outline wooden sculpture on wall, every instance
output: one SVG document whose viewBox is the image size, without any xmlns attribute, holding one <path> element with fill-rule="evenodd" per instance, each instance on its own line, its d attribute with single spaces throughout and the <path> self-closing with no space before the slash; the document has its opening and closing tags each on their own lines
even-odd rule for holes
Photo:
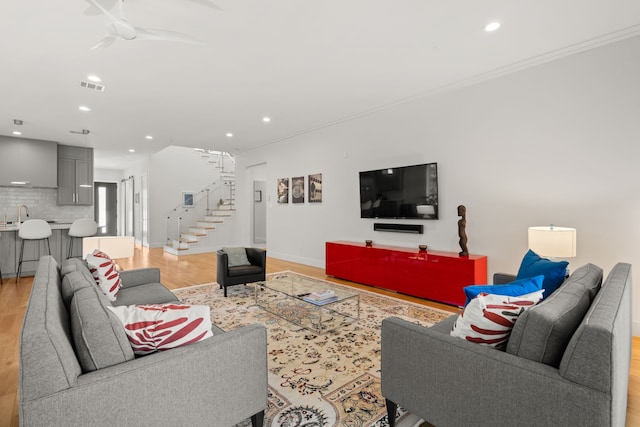
<svg viewBox="0 0 640 427">
<path fill-rule="evenodd" d="M 469 254 L 467 246 L 466 223 L 466 207 L 463 205 L 459 205 L 457 208 L 458 217 L 459 215 L 461 217 L 458 223 L 458 234 L 460 239 L 459 244 L 461 248 L 461 252 L 459 252 L 459 256 L 468 256 Z"/>
</svg>

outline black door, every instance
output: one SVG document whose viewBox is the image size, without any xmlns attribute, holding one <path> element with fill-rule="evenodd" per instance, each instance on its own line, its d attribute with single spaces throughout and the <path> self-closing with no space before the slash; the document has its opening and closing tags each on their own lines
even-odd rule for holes
<svg viewBox="0 0 640 427">
<path fill-rule="evenodd" d="M 94 207 L 95 211 L 94 216 L 98 225 L 97 236 L 113 236 L 117 235 L 117 183 L 94 182 Z"/>
</svg>

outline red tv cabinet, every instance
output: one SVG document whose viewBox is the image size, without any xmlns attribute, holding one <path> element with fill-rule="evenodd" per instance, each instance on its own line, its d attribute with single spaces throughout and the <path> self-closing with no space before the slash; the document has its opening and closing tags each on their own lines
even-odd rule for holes
<svg viewBox="0 0 640 427">
<path fill-rule="evenodd" d="M 391 290 L 418 297 L 458 306 L 462 306 L 465 301 L 463 287 L 474 284 L 487 284 L 487 256 L 471 255 L 464 258 L 453 252 L 425 251 L 401 247 L 376 245 L 369 247 L 362 243 L 343 241 L 326 242 L 326 274 L 332 276 L 355 282 Z"/>
</svg>

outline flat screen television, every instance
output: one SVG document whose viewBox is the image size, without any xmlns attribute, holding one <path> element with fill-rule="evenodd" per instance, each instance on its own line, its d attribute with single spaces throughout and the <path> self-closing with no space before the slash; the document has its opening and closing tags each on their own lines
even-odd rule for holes
<svg viewBox="0 0 640 427">
<path fill-rule="evenodd" d="M 359 172 L 361 218 L 402 219 L 422 219 L 433 220 L 438 219 L 438 182 L 437 163 L 415 165 Z"/>
</svg>

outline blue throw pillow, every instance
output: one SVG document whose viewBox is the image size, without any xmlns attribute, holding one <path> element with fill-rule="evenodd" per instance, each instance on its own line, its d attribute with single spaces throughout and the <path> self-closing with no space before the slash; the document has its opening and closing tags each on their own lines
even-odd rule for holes
<svg viewBox="0 0 640 427">
<path fill-rule="evenodd" d="M 516 296 L 524 295 L 538 291 L 542 289 L 544 277 L 543 275 L 538 275 L 538 276 L 516 280 L 507 284 L 491 285 L 476 285 L 468 286 L 463 288 L 466 298 L 465 306 L 473 299 L 482 292 L 495 295 Z"/>
<path fill-rule="evenodd" d="M 540 275 L 544 275 L 543 287 L 545 290 L 543 299 L 555 291 L 565 280 L 568 262 L 566 261 L 554 261 L 541 257 L 530 249 L 525 255 L 521 264 L 516 278 L 519 279 Z"/>
</svg>

